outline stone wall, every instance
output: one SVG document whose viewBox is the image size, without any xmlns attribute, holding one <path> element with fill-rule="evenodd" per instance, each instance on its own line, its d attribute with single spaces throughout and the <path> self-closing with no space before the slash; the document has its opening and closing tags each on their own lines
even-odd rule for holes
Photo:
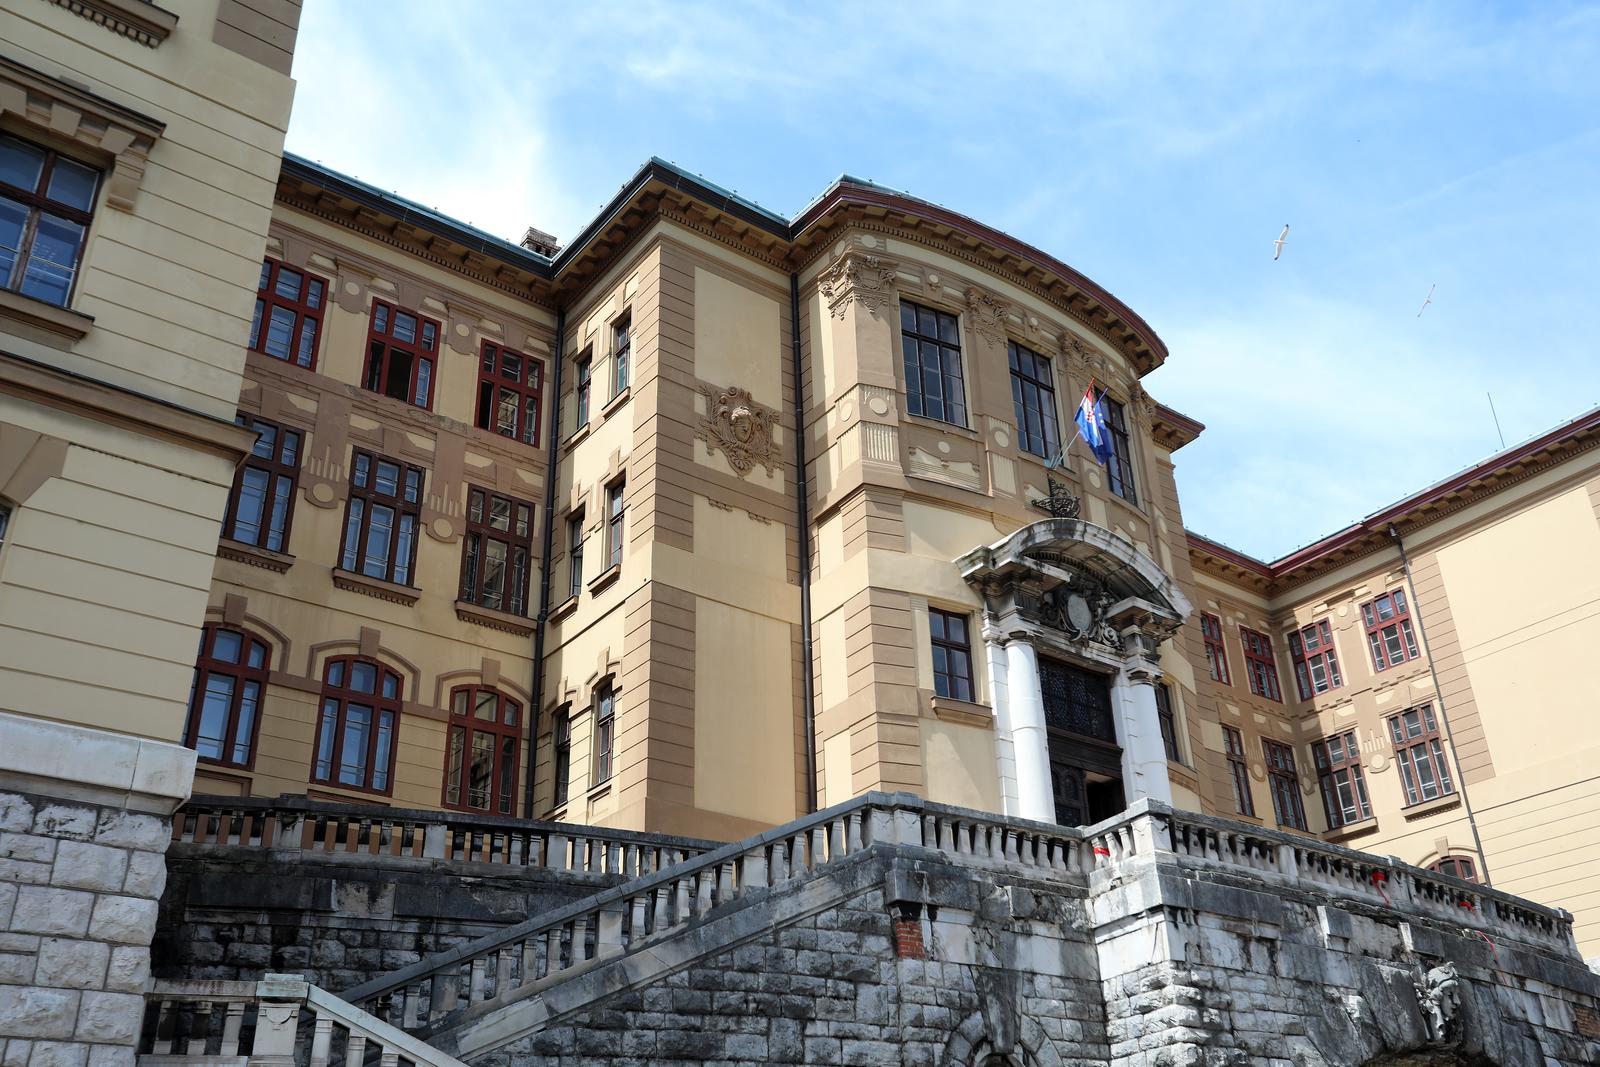
<svg viewBox="0 0 1600 1067">
<path fill-rule="evenodd" d="M 0 794 L 0 984 L 0 1030 L 4 1067 L 131 1067 L 150 971 L 150 945 L 167 873 L 163 857 L 170 835 L 170 822 L 162 816 L 8 790 Z"/>
</svg>

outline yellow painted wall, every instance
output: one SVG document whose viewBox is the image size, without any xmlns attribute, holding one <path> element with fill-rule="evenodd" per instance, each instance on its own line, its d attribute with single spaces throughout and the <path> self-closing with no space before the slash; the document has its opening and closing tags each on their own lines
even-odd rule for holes
<svg viewBox="0 0 1600 1067">
<path fill-rule="evenodd" d="M 794 818 L 794 718 L 788 627 L 776 620 L 702 598 L 696 607 L 696 670 L 695 802 L 699 808 L 776 824 Z"/>
</svg>

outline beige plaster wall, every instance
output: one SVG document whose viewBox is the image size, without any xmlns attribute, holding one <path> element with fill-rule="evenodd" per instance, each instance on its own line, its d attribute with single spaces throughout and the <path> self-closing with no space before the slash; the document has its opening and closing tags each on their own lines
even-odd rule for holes
<svg viewBox="0 0 1600 1067">
<path fill-rule="evenodd" d="M 772 618 L 702 598 L 697 608 L 695 663 L 697 683 L 695 789 L 696 804 L 701 808 L 774 824 L 794 818 L 794 718 L 789 626 Z"/>
</svg>

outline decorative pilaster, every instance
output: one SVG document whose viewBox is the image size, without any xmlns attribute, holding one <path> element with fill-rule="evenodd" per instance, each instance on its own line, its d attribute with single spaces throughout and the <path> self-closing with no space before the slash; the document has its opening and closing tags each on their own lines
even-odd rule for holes
<svg viewBox="0 0 1600 1067">
<path fill-rule="evenodd" d="M 828 302 L 830 315 L 843 319 L 852 302 L 858 302 L 875 316 L 882 316 L 895 300 L 897 274 L 894 262 L 851 248 L 824 271 L 819 280 L 819 289 Z"/>
</svg>

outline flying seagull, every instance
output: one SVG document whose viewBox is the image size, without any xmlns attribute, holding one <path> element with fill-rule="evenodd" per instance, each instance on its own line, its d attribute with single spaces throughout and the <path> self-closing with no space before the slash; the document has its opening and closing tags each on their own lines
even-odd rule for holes
<svg viewBox="0 0 1600 1067">
<path fill-rule="evenodd" d="M 1436 284 L 1430 286 L 1430 290 L 1424 302 L 1418 312 L 1416 317 L 1420 317 L 1422 313 L 1432 302 L 1431 298 L 1436 288 Z"/>
<path fill-rule="evenodd" d="M 1286 223 L 1283 229 L 1279 236 L 1274 242 L 1275 251 L 1274 258 L 1275 261 L 1279 259 L 1281 255 L 1282 248 L 1286 241 L 1289 231 L 1289 225 Z"/>
</svg>

